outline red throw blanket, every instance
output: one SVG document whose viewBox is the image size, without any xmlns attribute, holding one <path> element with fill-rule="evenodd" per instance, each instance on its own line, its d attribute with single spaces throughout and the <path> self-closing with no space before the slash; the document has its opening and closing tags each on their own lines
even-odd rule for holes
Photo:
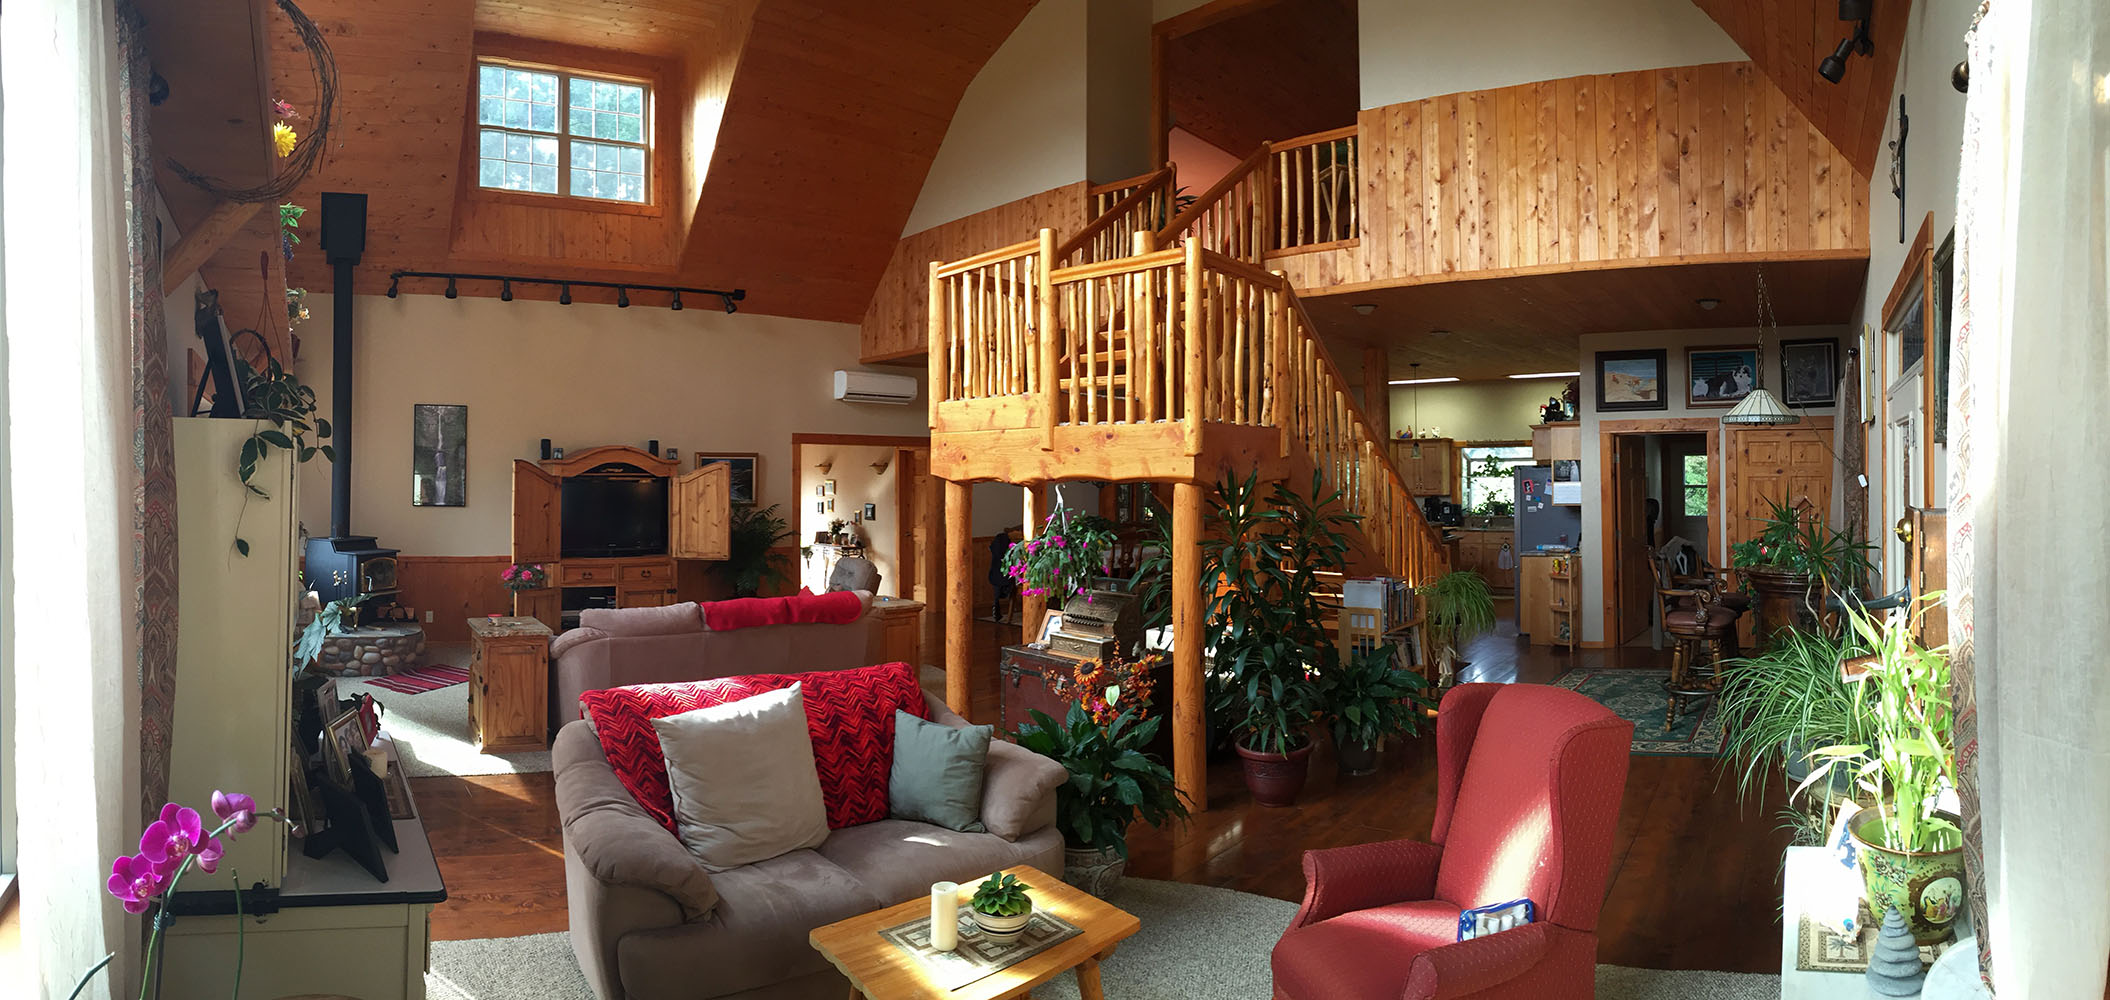
<svg viewBox="0 0 2110 1000">
<path fill-rule="evenodd" d="M 751 598 L 699 603 L 707 626 L 711 631 L 727 631 L 760 626 L 815 623 L 822 624 L 844 624 L 856 621 L 863 612 L 863 602 L 855 592 L 839 591 L 825 594 L 764 598 Z"/>
</svg>

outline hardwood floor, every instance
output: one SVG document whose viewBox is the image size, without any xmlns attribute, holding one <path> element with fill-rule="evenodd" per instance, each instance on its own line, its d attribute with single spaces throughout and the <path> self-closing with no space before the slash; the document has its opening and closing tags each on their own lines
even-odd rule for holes
<svg viewBox="0 0 2110 1000">
<path fill-rule="evenodd" d="M 1600 920 L 1600 962 L 1643 967 L 1765 972 L 1778 970 L 1779 859 L 1788 837 L 1773 828 L 1774 804 L 1741 810 L 1709 758 L 1633 757 L 1622 806 L 1610 884 Z M 1268 810 L 1249 803 L 1234 760 L 1211 763 L 1210 810 L 1182 827 L 1134 833 L 1131 875 L 1226 887 L 1291 900 L 1303 895 L 1302 850 L 1429 834 L 1434 802 L 1433 740 L 1425 734 L 1387 752 L 1376 775 L 1341 779 L 1325 747 L 1313 756 L 1313 779 L 1297 808 Z M 435 940 L 494 937 L 563 930 L 566 926 L 561 845 L 550 774 L 412 779 L 451 897 L 433 911 L 431 927 Z M 1667 666 L 1667 653 L 1641 648 L 1563 652 L 1525 645 L 1507 625 L 1470 647 L 1463 681 L 1546 682 L 1575 667 L 1643 668 Z M 1017 641 L 1018 628 L 978 623 L 977 660 L 993 664 L 1000 644 Z M 993 669 L 974 693 L 977 721 L 996 716 Z"/>
</svg>

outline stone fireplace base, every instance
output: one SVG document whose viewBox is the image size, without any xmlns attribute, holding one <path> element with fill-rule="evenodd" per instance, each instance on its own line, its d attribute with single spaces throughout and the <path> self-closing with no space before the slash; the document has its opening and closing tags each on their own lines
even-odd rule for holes
<svg viewBox="0 0 2110 1000">
<path fill-rule="evenodd" d="M 393 622 L 384 624 L 362 626 L 346 631 L 333 631 L 327 634 L 314 671 L 335 676 L 380 676 L 409 671 L 421 665 L 426 646 L 425 633 L 420 624 Z"/>
</svg>

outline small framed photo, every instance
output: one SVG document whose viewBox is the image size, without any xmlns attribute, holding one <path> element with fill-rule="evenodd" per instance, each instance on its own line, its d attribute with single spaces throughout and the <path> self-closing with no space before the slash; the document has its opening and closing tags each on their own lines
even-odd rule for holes
<svg viewBox="0 0 2110 1000">
<path fill-rule="evenodd" d="M 1837 339 L 1821 338 L 1784 341 L 1781 347 L 1781 373 L 1782 403 L 1791 407 L 1836 406 L 1839 376 Z"/>
<path fill-rule="evenodd" d="M 1598 352 L 1595 356 L 1596 408 L 1600 412 L 1668 410 L 1664 386 L 1667 351 L 1661 349 Z"/>
<path fill-rule="evenodd" d="M 289 742 L 288 772 L 289 776 L 288 803 L 289 818 L 292 822 L 291 835 L 301 837 L 313 832 L 323 818 L 314 792 L 308 783 L 307 768 L 297 742 Z"/>
<path fill-rule="evenodd" d="M 324 680 L 313 691 L 314 708 L 318 719 L 326 721 L 335 717 L 340 713 L 336 677 L 331 677 Z"/>
<path fill-rule="evenodd" d="M 1687 406 L 1692 407 L 1728 407 L 1747 396 L 1755 386 L 1760 362 L 1756 345 L 1713 348 L 1687 348 Z"/>
<path fill-rule="evenodd" d="M 759 457 L 757 453 L 728 453 L 708 454 L 698 452 L 693 455 L 696 469 L 700 469 L 712 463 L 723 462 L 730 466 L 728 489 L 730 503 L 737 505 L 753 505 L 757 503 L 759 482 L 758 473 Z"/>
<path fill-rule="evenodd" d="M 327 777 L 335 784 L 348 789 L 353 781 L 351 769 L 357 760 L 362 767 L 367 744 L 363 737 L 363 728 L 359 709 L 352 708 L 331 719 L 326 725 L 321 744 Z"/>
<path fill-rule="evenodd" d="M 1053 635 L 1061 628 L 1062 614 L 1059 610 L 1050 610 L 1044 613 L 1043 621 L 1038 631 L 1037 644 L 1044 646 L 1051 642 Z"/>
</svg>

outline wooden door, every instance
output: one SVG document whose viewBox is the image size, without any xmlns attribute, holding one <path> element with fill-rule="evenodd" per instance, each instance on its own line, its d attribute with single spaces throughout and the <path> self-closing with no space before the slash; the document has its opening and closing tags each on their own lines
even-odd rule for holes
<svg viewBox="0 0 2110 1000">
<path fill-rule="evenodd" d="M 515 563 L 553 563 L 559 560 L 561 547 L 561 492 L 559 479 L 531 462 L 516 459 L 513 464 L 512 559 Z"/>
<path fill-rule="evenodd" d="M 1649 629 L 1654 583 L 1649 561 L 1650 548 L 1647 533 L 1646 504 L 1648 494 L 1645 438 L 1636 434 L 1613 437 L 1612 467 L 1608 473 L 1614 477 L 1615 531 L 1608 548 L 1616 565 L 1616 635 L 1607 637 L 1619 646 Z"/>
<path fill-rule="evenodd" d="M 903 579 L 896 593 L 924 603 L 927 613 L 919 615 L 920 647 L 926 650 L 943 649 L 943 616 L 936 611 L 943 606 L 945 561 L 939 546 L 943 531 L 942 504 L 943 491 L 938 481 L 932 477 L 929 448 L 919 448 L 902 452 L 901 472 L 902 522 L 908 535 L 907 543 L 903 545 Z"/>
<path fill-rule="evenodd" d="M 1911 508 L 1906 515 L 1911 537 L 1906 547 L 1911 556 L 1908 565 L 1908 582 L 1914 597 L 1946 591 L 1946 512 L 1944 508 Z M 1918 640 L 1929 649 L 1949 641 L 1947 606 L 1946 601 L 1926 607 Z"/>
<path fill-rule="evenodd" d="M 921 523 L 926 497 L 930 488 L 928 472 L 928 448 L 904 448 L 898 450 L 893 466 L 898 477 L 896 524 L 896 578 L 894 593 L 901 597 L 923 600 L 924 578 L 930 561 L 928 552 L 923 546 L 928 535 L 927 526 Z"/>
<path fill-rule="evenodd" d="M 673 479 L 669 497 L 670 553 L 676 559 L 725 560 L 729 555 L 729 498 L 730 464 L 714 462 L 687 474 Z"/>
<path fill-rule="evenodd" d="M 1806 505 L 1821 517 L 1828 516 L 1833 471 L 1831 453 L 1832 429 L 1828 427 L 1805 427 L 1788 429 L 1740 430 L 1731 433 L 1727 447 L 1733 450 L 1736 459 L 1729 470 L 1727 524 L 1727 540 L 1731 546 L 1760 534 L 1770 511 L 1769 501 L 1799 506 Z"/>
</svg>

